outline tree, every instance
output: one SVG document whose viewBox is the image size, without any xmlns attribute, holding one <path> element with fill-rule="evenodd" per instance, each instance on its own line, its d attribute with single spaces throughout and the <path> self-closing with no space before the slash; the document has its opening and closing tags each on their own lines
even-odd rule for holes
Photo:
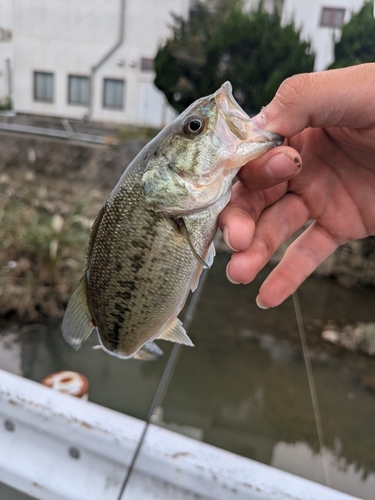
<svg viewBox="0 0 375 500">
<path fill-rule="evenodd" d="M 155 70 L 156 74 L 155 85 L 164 92 L 169 103 L 180 112 L 186 108 L 190 103 L 202 96 L 201 84 L 202 76 L 207 64 L 207 48 L 210 40 L 220 24 L 232 7 L 239 4 L 241 0 L 209 0 L 195 2 L 190 10 L 188 19 L 172 14 L 174 23 L 171 27 L 173 35 L 158 52 L 155 59 Z"/>
<path fill-rule="evenodd" d="M 331 69 L 351 66 L 368 62 L 375 62 L 375 20 L 373 14 L 373 5 L 372 1 L 367 1 L 359 12 L 353 15 L 348 23 L 342 27 L 341 38 L 335 45 L 334 49 L 335 61 L 328 67 Z"/>
<path fill-rule="evenodd" d="M 256 112 L 270 101 L 282 81 L 293 74 L 313 70 L 314 58 L 309 42 L 300 42 L 300 33 L 295 28 L 293 22 L 281 27 L 280 13 L 275 9 L 271 15 L 264 10 L 262 1 L 255 12 L 245 12 L 240 1 L 211 0 L 210 2 L 197 2 L 187 21 L 175 15 L 172 36 L 159 50 L 155 58 L 156 86 L 164 92 L 169 103 L 180 112 L 193 101 L 218 89 L 224 81 L 230 80 L 233 85 L 236 98 L 247 112 Z"/>
</svg>

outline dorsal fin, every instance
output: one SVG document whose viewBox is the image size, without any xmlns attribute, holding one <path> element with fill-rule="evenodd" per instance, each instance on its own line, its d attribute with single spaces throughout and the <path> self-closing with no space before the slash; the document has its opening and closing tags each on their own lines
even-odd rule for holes
<svg viewBox="0 0 375 500">
<path fill-rule="evenodd" d="M 73 293 L 70 299 L 66 310 L 64 316 L 62 324 L 62 330 L 64 338 L 74 349 L 78 350 L 85 341 L 90 335 L 92 331 L 95 327 L 92 323 L 92 316 L 89 309 L 86 290 L 86 278 L 84 273 L 79 284 Z M 105 210 L 105 204 L 101 209 L 96 218 L 91 229 L 86 256 L 86 269 L 89 264 L 89 260 L 92 252 L 97 232 Z"/>
<path fill-rule="evenodd" d="M 86 254 L 88 259 L 91 254 L 93 249 L 93 248 L 98 229 L 99 227 L 105 211 L 106 205 L 103 205 L 94 222 L 91 229 L 91 230 Z"/>
<path fill-rule="evenodd" d="M 70 299 L 62 323 L 62 330 L 65 340 L 77 351 L 89 336 L 95 327 L 92 323 L 92 318 L 89 309 L 87 300 L 85 279 L 83 276 L 80 282 Z"/>
</svg>

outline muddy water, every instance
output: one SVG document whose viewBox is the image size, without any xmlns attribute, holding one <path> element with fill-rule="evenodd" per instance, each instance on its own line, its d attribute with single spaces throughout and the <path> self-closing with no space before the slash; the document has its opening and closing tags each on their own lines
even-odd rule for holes
<svg viewBox="0 0 375 500">
<path fill-rule="evenodd" d="M 277 309 L 262 311 L 255 306 L 254 300 L 261 282 L 269 270 L 265 271 L 253 285 L 236 287 L 227 281 L 224 272 L 228 256 L 219 254 L 211 271 L 190 332 L 195 348 L 184 348 L 162 407 L 154 420 L 160 425 L 256 460 L 323 483 L 324 477 L 311 401 L 292 301 L 288 301 Z M 359 321 L 375 321 L 374 289 L 347 290 L 332 282 L 311 278 L 300 288 L 299 295 L 307 333 L 320 406 L 332 487 L 369 500 L 374 498 L 375 484 L 375 394 L 360 383 L 364 376 L 375 376 L 375 361 L 367 357 L 345 352 L 320 340 L 321 327 L 330 319 L 340 323 Z M 122 361 L 90 348 L 97 343 L 93 336 L 79 352 L 73 351 L 62 339 L 58 328 L 25 328 L 21 336 L 8 325 L 8 334 L 0 338 L 0 367 L 37 381 L 53 371 L 66 369 L 80 371 L 90 380 L 89 400 L 142 419 L 147 413 L 172 346 L 164 341 L 159 343 L 166 355 L 157 362 Z"/>
</svg>

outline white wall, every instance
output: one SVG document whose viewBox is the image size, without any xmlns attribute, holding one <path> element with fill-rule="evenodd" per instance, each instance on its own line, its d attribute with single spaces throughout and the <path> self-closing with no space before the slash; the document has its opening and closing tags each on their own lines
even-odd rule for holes
<svg viewBox="0 0 375 500">
<path fill-rule="evenodd" d="M 86 111 L 80 107 L 67 105 L 67 83 L 68 73 L 90 76 L 90 68 L 95 62 L 97 57 L 105 52 L 117 35 L 116 15 L 117 0 L 52 0 L 14 0 L 14 40 L 15 62 L 15 107 L 18 112 L 22 112 L 61 116 L 81 117 Z M 33 94 L 33 71 L 45 71 L 55 73 L 55 82 L 54 103 L 46 103 L 34 101 Z"/>
<path fill-rule="evenodd" d="M 78 119 L 88 114 L 88 107 L 68 104 L 68 74 L 90 76 L 91 70 L 119 40 L 120 12 L 121 0 L 14 0 L 14 22 L 15 110 L 20 112 L 59 116 Z M 153 85 L 154 72 L 142 73 L 140 69 L 140 61 L 141 57 L 154 58 L 159 45 L 169 34 L 168 24 L 171 20 L 170 11 L 185 15 L 188 5 L 187 0 L 125 0 L 124 43 L 99 69 L 95 74 L 92 119 L 100 121 L 161 126 L 163 119 L 170 119 L 174 112 L 165 109 L 164 98 Z M 103 78 L 125 79 L 124 109 L 120 110 L 103 109 Z M 33 94 L 33 71 L 46 71 L 54 74 L 55 82 L 54 100 L 50 103 L 35 101 Z M 147 104 L 140 102 L 141 89 L 147 98 Z"/>
<path fill-rule="evenodd" d="M 344 23 L 348 22 L 353 12 L 360 10 L 364 3 L 364 0 L 288 0 L 284 0 L 284 5 L 282 19 L 283 24 L 293 18 L 297 27 L 302 29 L 301 35 L 303 39 L 312 41 L 313 48 L 316 52 L 315 67 L 315 71 L 320 71 L 327 68 L 328 65 L 333 62 L 334 58 L 333 48 L 334 50 L 333 36 L 340 37 L 341 30 L 320 26 L 322 7 L 346 8 Z"/>
<path fill-rule="evenodd" d="M 10 83 L 12 74 L 8 73 L 12 71 L 13 49 L 13 31 L 12 0 L 0 0 L 0 105 L 7 99 L 11 97 L 11 92 Z"/>
<path fill-rule="evenodd" d="M 126 123 L 135 124 L 166 124 L 175 114 L 170 107 L 166 105 L 164 95 L 154 87 L 153 82 L 155 76 L 154 72 L 142 72 L 140 66 L 141 58 L 149 58 L 153 59 L 159 46 L 171 34 L 168 25 L 172 22 L 171 12 L 186 16 L 188 5 L 188 0 L 126 0 L 125 13 L 124 42 L 121 48 L 98 70 L 95 85 L 100 90 L 95 94 L 94 115 L 97 120 L 106 121 L 117 121 L 117 115 L 121 112 L 106 109 L 102 107 L 103 85 L 104 78 L 122 78 L 126 81 L 125 102 L 123 115 Z M 124 62 L 123 66 L 119 65 L 120 60 Z"/>
<path fill-rule="evenodd" d="M 260 1 L 263 1 L 263 5 L 264 9 L 268 12 L 273 12 L 275 7 L 281 12 L 282 11 L 282 7 L 284 0 L 244 0 L 245 9 L 251 10 L 255 10 L 258 8 Z"/>
</svg>

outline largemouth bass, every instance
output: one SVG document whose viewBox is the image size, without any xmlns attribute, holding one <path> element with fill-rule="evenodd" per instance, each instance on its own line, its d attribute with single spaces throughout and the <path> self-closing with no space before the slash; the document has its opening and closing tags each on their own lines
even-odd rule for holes
<svg viewBox="0 0 375 500">
<path fill-rule="evenodd" d="M 62 326 L 64 338 L 77 350 L 93 330 L 97 330 L 100 344 L 105 351 L 122 358 L 152 358 L 163 352 L 151 341 L 162 339 L 193 346 L 178 317 L 190 290 L 194 291 L 204 266 L 211 266 L 215 254 L 213 239 L 217 230 L 217 217 L 229 201 L 232 181 L 241 166 L 284 141 L 281 137 L 258 129 L 233 98 L 230 83 L 226 83 L 212 95 L 197 100 L 151 141 L 128 166 L 98 215 L 91 232 L 84 274 L 67 307 Z"/>
</svg>

